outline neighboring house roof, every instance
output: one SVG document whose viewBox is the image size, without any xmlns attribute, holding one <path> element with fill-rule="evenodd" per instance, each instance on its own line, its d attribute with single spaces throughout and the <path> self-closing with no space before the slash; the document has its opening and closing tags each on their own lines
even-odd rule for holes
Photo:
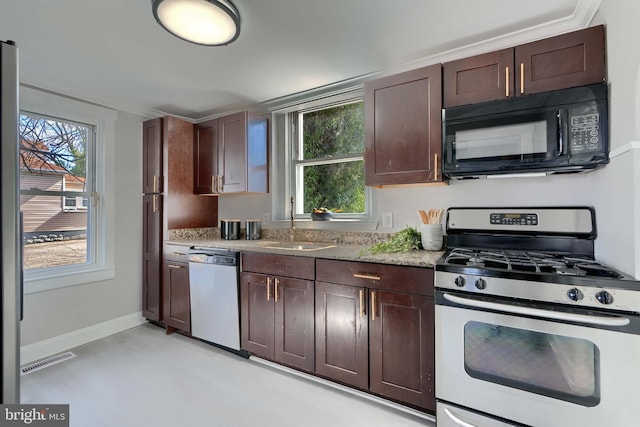
<svg viewBox="0 0 640 427">
<path fill-rule="evenodd" d="M 19 161 L 21 172 L 26 171 L 31 173 L 48 174 L 55 174 L 64 175 L 66 182 L 84 183 L 85 178 L 76 176 L 71 174 L 63 167 L 54 162 L 47 146 L 41 142 L 33 141 L 29 141 L 22 139 L 20 141 L 20 152 Z"/>
</svg>

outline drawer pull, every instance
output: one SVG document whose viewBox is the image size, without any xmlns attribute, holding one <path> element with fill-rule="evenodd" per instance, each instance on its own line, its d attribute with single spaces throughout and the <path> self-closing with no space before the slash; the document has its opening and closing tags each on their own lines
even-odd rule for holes
<svg viewBox="0 0 640 427">
<path fill-rule="evenodd" d="M 370 274 L 364 273 L 354 273 L 353 276 L 354 278 L 358 278 L 367 279 L 378 281 L 381 279 L 379 275 Z"/>
<path fill-rule="evenodd" d="M 168 264 L 168 268 L 174 269 L 178 269 L 182 268 L 181 266 L 172 264 Z"/>
</svg>

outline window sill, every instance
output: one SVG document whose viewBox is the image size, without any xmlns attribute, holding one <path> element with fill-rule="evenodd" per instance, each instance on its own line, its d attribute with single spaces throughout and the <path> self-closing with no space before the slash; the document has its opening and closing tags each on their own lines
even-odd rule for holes
<svg viewBox="0 0 640 427">
<path fill-rule="evenodd" d="M 378 227 L 378 221 L 354 219 L 334 219 L 327 221 L 314 221 L 310 219 L 295 219 L 295 225 L 297 229 L 318 230 L 354 231 L 375 231 Z M 278 228 L 286 228 L 290 226 L 290 220 L 276 220 L 271 222 Z"/>
<path fill-rule="evenodd" d="M 111 279 L 115 278 L 115 268 L 96 268 L 94 269 L 88 269 L 83 271 L 75 269 L 74 271 L 64 272 L 52 272 L 48 275 L 38 275 L 38 277 L 25 277 L 24 282 L 24 295 L 29 294 L 47 291 L 73 286 L 82 285 Z"/>
</svg>

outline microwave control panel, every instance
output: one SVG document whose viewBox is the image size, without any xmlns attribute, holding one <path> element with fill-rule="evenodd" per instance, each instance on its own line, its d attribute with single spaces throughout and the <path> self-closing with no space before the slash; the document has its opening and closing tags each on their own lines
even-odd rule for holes
<svg viewBox="0 0 640 427">
<path fill-rule="evenodd" d="M 597 151 L 603 138 L 601 132 L 600 114 L 596 111 L 584 114 L 571 114 L 569 118 L 569 146 L 569 151 L 573 154 L 577 154 L 593 152 Z"/>
</svg>

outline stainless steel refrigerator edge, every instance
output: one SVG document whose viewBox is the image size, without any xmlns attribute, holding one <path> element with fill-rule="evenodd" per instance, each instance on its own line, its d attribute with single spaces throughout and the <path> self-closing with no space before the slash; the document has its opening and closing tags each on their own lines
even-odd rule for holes
<svg viewBox="0 0 640 427">
<path fill-rule="evenodd" d="M 20 399 L 19 373 L 20 363 L 20 355 L 21 277 L 21 244 L 19 236 L 18 189 L 18 110 L 18 66 L 17 49 L 13 42 L 0 42 L 0 150 L 1 171 L 0 175 L 1 209 L 1 219 L 2 227 L 0 231 L 2 245 L 1 254 L 1 264 L 2 344 L 2 386 L 1 403 L 6 404 L 19 403 Z"/>
</svg>

